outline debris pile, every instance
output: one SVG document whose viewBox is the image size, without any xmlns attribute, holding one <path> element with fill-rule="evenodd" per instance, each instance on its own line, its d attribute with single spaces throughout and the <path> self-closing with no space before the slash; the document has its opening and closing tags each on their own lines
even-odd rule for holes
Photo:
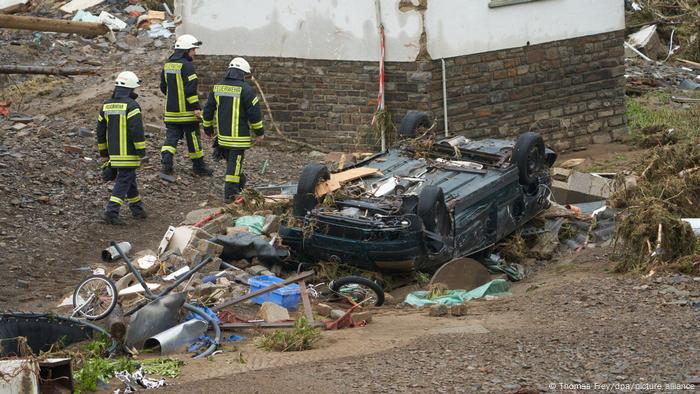
<svg viewBox="0 0 700 394">
<path fill-rule="evenodd" d="M 635 271 L 646 272 L 657 267 L 671 265 L 680 257 L 692 255 L 696 252 L 697 240 L 691 225 L 680 219 L 700 217 L 700 150 L 696 144 L 685 143 L 669 146 L 660 147 L 653 150 L 650 160 L 640 165 L 638 169 L 639 177 L 634 184 L 621 187 L 611 198 L 613 205 L 624 210 L 621 215 L 615 238 L 614 256 L 619 261 L 617 271 Z M 698 272 L 699 265 L 690 264 L 690 271 Z"/>
</svg>

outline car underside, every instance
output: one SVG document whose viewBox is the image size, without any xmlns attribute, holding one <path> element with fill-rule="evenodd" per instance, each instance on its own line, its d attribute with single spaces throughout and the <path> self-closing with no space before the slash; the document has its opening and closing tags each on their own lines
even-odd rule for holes
<svg viewBox="0 0 700 394">
<path fill-rule="evenodd" d="M 545 148 L 541 137 L 534 133 L 524 133 L 518 140 L 488 139 L 473 141 L 462 136 L 438 141 L 423 149 L 407 144 L 373 156 L 333 176 L 324 165 L 316 164 L 308 165 L 302 173 L 294 200 L 295 223 L 286 222 L 279 231 L 284 241 L 301 260 L 339 262 L 363 269 L 383 272 L 432 271 L 452 259 L 472 255 L 491 247 L 548 207 L 551 182 L 548 169 L 556 159 L 556 153 Z M 344 184 L 332 193 L 320 195 L 318 186 L 359 169 L 368 174 Z"/>
</svg>

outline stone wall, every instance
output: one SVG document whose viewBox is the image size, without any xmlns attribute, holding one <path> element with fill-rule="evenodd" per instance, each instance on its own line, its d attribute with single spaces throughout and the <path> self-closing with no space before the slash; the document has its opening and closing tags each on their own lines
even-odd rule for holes
<svg viewBox="0 0 700 394">
<path fill-rule="evenodd" d="M 449 128 L 450 134 L 461 134 L 471 137 L 510 137 L 529 130 L 541 132 L 549 145 L 559 150 L 619 139 L 625 132 L 623 32 L 619 31 L 525 47 L 445 59 Z M 291 137 L 336 149 L 351 150 L 377 143 L 370 125 L 375 108 L 378 85 L 378 65 L 373 62 L 247 57 L 266 96 L 279 127 Z M 438 122 L 437 131 L 443 132 L 442 64 L 440 59 L 386 63 L 386 107 L 392 113 L 396 126 L 407 109 L 430 111 Z M 199 56 L 196 61 L 201 83 L 200 95 L 204 96 L 213 83 L 223 76 L 231 56 Z M 266 130 L 272 128 L 266 113 Z"/>
</svg>

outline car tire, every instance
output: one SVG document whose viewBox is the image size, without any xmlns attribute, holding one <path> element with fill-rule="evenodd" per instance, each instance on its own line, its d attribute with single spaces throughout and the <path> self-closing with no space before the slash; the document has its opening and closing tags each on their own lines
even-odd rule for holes
<svg viewBox="0 0 700 394">
<path fill-rule="evenodd" d="M 322 182 L 330 179 L 330 173 L 328 169 L 325 165 L 317 163 L 311 163 L 304 167 L 300 176 L 297 188 L 297 192 L 294 197 L 293 204 L 293 212 L 295 216 L 304 216 L 318 205 L 318 200 L 315 193 L 317 185 Z"/>
<path fill-rule="evenodd" d="M 430 117 L 427 113 L 418 111 L 408 111 L 401 121 L 398 131 L 399 136 L 403 137 L 408 138 L 416 137 L 418 128 L 423 127 L 427 128 L 431 127 L 432 123 Z"/>
<path fill-rule="evenodd" d="M 524 186 L 531 186 L 538 184 L 538 173 L 544 168 L 545 160 L 545 148 L 543 139 L 539 134 L 532 132 L 527 132 L 519 136 L 513 151 L 512 162 L 517 165 L 519 172 L 519 182 Z"/>
<path fill-rule="evenodd" d="M 418 215 L 421 219 L 426 230 L 437 233 L 444 236 L 449 234 L 451 229 L 451 222 L 448 210 L 445 202 L 443 190 L 440 187 L 432 185 L 427 185 L 421 190 L 418 201 L 417 211 Z"/>
<path fill-rule="evenodd" d="M 334 292 L 339 293 L 342 287 L 352 284 L 357 284 L 365 287 L 369 289 L 375 293 L 375 301 L 374 306 L 382 306 L 385 300 L 384 290 L 380 285 L 373 281 L 369 279 L 363 277 L 355 276 L 345 276 L 347 277 L 342 277 L 336 280 L 332 281 L 329 287 Z"/>
</svg>

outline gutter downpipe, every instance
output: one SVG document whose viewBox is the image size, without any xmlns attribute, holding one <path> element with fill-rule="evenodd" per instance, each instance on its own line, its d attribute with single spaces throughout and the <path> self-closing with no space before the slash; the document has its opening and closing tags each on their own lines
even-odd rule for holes
<svg viewBox="0 0 700 394">
<path fill-rule="evenodd" d="M 445 137 L 449 137 L 448 119 L 447 110 L 447 103 L 446 80 L 446 67 L 444 58 L 441 58 L 442 72 L 442 81 L 443 101 L 443 105 L 444 127 L 444 133 Z"/>
</svg>

